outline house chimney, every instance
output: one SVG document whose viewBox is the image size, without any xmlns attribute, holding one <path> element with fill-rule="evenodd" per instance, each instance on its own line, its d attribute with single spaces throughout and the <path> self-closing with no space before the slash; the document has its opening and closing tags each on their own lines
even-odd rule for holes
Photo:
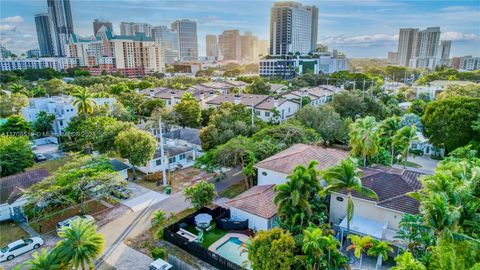
<svg viewBox="0 0 480 270">
<path fill-rule="evenodd" d="M 237 105 L 241 103 L 241 99 L 240 95 L 236 94 L 234 97 L 234 104 Z"/>
<path fill-rule="evenodd" d="M 279 102 L 278 97 L 274 97 L 274 108 L 278 108 L 279 104 Z"/>
</svg>

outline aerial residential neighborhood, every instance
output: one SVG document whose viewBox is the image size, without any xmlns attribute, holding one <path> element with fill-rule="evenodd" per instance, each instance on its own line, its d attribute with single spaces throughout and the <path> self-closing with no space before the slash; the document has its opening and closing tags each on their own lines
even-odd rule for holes
<svg viewBox="0 0 480 270">
<path fill-rule="evenodd" d="M 475 1 L 286 1 L 192 0 L 152 1 L 4 0 L 0 2 L 0 269 L 190 270 L 194 269 L 251 270 L 478 270 L 480 264 L 480 3 Z"/>
</svg>

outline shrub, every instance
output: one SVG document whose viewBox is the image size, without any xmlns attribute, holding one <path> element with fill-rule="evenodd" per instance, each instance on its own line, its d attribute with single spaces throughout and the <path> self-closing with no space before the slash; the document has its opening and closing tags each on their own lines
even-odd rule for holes
<svg viewBox="0 0 480 270">
<path fill-rule="evenodd" d="M 161 170 L 160 172 L 156 172 L 152 174 L 147 174 L 149 175 L 144 176 L 144 180 L 146 181 L 153 182 L 162 181 L 163 179 L 163 178 Z"/>
<path fill-rule="evenodd" d="M 159 259 L 159 258 L 164 260 L 167 259 L 168 255 L 165 249 L 160 247 L 154 247 L 150 250 L 151 252 L 151 254 L 154 260 Z"/>
</svg>

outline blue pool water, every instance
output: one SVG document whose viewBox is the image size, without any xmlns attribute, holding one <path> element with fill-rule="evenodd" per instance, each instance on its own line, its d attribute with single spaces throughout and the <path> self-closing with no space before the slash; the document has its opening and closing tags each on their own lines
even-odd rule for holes
<svg viewBox="0 0 480 270">
<path fill-rule="evenodd" d="M 240 266 L 244 266 L 244 261 L 248 261 L 248 252 L 241 252 L 246 248 L 242 247 L 244 243 L 236 237 L 230 237 L 226 242 L 221 245 L 216 249 L 216 253 Z M 250 269 L 249 265 L 247 264 L 245 268 Z"/>
</svg>

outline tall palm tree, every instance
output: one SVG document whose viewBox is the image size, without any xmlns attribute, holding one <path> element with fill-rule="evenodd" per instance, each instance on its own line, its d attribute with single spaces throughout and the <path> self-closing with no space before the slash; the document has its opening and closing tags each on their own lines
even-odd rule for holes
<svg viewBox="0 0 480 270">
<path fill-rule="evenodd" d="M 337 266 L 335 261 L 332 261 L 332 256 L 336 255 L 339 244 L 338 240 L 331 234 L 325 235 L 321 228 L 315 227 L 310 227 L 303 231 L 304 238 L 303 239 L 302 251 L 306 254 L 311 265 L 313 270 L 322 269 L 326 267 L 329 269 Z"/>
<path fill-rule="evenodd" d="M 339 191 L 344 190 L 348 193 L 347 206 L 347 211 L 346 215 L 347 219 L 347 235 L 350 230 L 350 223 L 354 213 L 354 205 L 351 192 L 354 191 L 371 198 L 378 199 L 377 194 L 372 190 L 362 185 L 362 182 L 359 176 L 363 173 L 358 168 L 354 160 L 350 159 L 342 160 L 340 164 L 333 166 L 324 171 L 322 174 L 323 180 L 324 178 L 328 185 L 326 188 L 326 191 Z"/>
<path fill-rule="evenodd" d="M 94 107 L 97 103 L 92 99 L 93 95 L 86 89 L 82 87 L 77 87 L 76 91 L 71 95 L 76 98 L 73 102 L 73 105 L 76 106 L 79 114 L 84 115 L 88 114 L 93 113 Z"/>
<path fill-rule="evenodd" d="M 348 237 L 351 241 L 351 245 L 347 246 L 347 251 L 353 249 L 354 251 L 354 255 L 358 258 L 360 259 L 360 263 L 359 268 L 361 270 L 362 269 L 362 265 L 363 253 L 372 247 L 373 242 L 373 238 L 370 236 L 363 236 L 353 235 L 353 234 L 348 236 Z"/>
<path fill-rule="evenodd" d="M 195 101 L 196 99 L 191 92 L 185 92 L 182 97 L 182 100 L 186 100 L 187 101 L 191 100 Z"/>
<path fill-rule="evenodd" d="M 411 145 L 412 141 L 418 139 L 417 132 L 417 127 L 413 125 L 409 126 L 406 126 L 397 131 L 397 132 L 393 137 L 393 144 L 402 148 L 403 150 L 403 157 L 404 161 L 403 165 L 404 169 L 408 160 L 408 155 Z"/>
<path fill-rule="evenodd" d="M 404 252 L 403 254 L 396 257 L 395 259 L 396 263 L 395 267 L 389 268 L 392 270 L 426 270 L 426 267 L 420 262 L 416 260 L 415 259 L 413 255 L 409 252 Z"/>
<path fill-rule="evenodd" d="M 59 236 L 64 239 L 57 243 L 56 249 L 57 249 L 62 260 L 70 265 L 75 269 L 81 269 L 85 270 L 90 268 L 89 267 L 98 256 L 103 252 L 105 244 L 104 236 L 96 231 L 97 230 L 97 226 L 83 219 L 78 219 L 71 222 L 71 227 L 65 227 L 59 232 Z"/>
<path fill-rule="evenodd" d="M 377 131 L 377 124 L 374 117 L 368 116 L 361 119 L 357 119 L 354 123 L 350 125 L 349 139 L 349 145 L 352 149 L 352 154 L 362 156 L 363 160 L 363 166 L 366 167 L 366 160 L 367 156 L 373 156 L 377 154 L 379 150 L 380 146 L 380 142 L 379 137 Z"/>
<path fill-rule="evenodd" d="M 26 88 L 22 85 L 18 84 L 13 83 L 15 84 L 10 85 L 10 89 L 12 92 L 13 93 L 20 93 Z"/>
<path fill-rule="evenodd" d="M 392 138 L 401 127 L 400 122 L 400 118 L 397 116 L 392 116 L 382 121 L 379 125 L 379 134 L 382 139 L 390 148 L 391 159 L 391 163 L 393 166 L 394 158 L 394 152 L 395 146 Z"/>
<path fill-rule="evenodd" d="M 370 256 L 375 256 L 377 257 L 377 261 L 375 269 L 377 270 L 382 264 L 382 260 L 386 260 L 388 257 L 388 252 L 393 252 L 393 248 L 386 242 L 385 241 L 373 240 L 372 242 L 372 246 L 368 249 L 367 254 Z"/>
<path fill-rule="evenodd" d="M 40 251 L 38 251 L 33 254 L 31 259 L 25 263 L 28 265 L 28 269 L 33 270 L 55 270 L 68 269 L 65 265 L 60 259 L 55 249 L 48 251 L 47 249 L 43 249 Z"/>
</svg>

